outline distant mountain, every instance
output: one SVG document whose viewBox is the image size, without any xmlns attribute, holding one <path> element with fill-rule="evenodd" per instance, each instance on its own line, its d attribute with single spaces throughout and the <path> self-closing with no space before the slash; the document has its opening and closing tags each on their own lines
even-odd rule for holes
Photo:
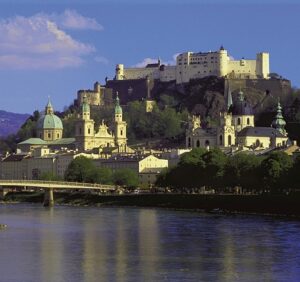
<svg viewBox="0 0 300 282">
<path fill-rule="evenodd" d="M 0 111 L 0 137 L 4 137 L 10 134 L 16 133 L 22 125 L 30 115 L 28 114 L 20 114 L 8 112 L 1 110 Z"/>
</svg>

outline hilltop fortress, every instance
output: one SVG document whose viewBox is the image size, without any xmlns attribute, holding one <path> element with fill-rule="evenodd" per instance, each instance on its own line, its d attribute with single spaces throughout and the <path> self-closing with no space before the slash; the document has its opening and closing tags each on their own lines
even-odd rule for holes
<svg viewBox="0 0 300 282">
<path fill-rule="evenodd" d="M 116 67 L 115 80 L 126 80 L 143 79 L 148 78 L 154 80 L 159 80 L 163 82 L 166 82 L 175 80 L 177 84 L 186 83 L 193 79 L 202 78 L 208 76 L 213 76 L 246 79 L 268 79 L 270 71 L 269 66 L 269 53 L 263 52 L 257 54 L 255 60 L 246 60 L 243 58 L 239 60 L 235 60 L 230 57 L 222 45 L 218 51 L 211 52 L 200 52 L 196 53 L 190 52 L 186 52 L 178 55 L 176 59 L 176 66 L 162 65 L 160 60 L 155 64 L 149 64 L 143 68 L 125 68 L 123 64 L 118 64 Z"/>
</svg>

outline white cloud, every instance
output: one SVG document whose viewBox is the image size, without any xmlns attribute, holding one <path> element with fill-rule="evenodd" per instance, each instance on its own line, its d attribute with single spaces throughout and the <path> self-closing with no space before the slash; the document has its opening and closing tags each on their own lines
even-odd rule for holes
<svg viewBox="0 0 300 282">
<path fill-rule="evenodd" d="M 62 15 L 54 16 L 52 17 L 62 25 L 62 27 L 70 29 L 87 30 L 87 29 L 92 30 L 100 31 L 103 30 L 103 26 L 96 21 L 95 19 L 82 16 L 74 10 L 65 10 L 63 14 Z"/>
<path fill-rule="evenodd" d="M 146 58 L 144 59 L 140 62 L 134 65 L 133 67 L 137 67 L 139 68 L 144 67 L 148 64 L 154 64 L 158 62 L 158 59 L 150 58 Z M 172 56 L 172 60 L 165 61 L 161 60 L 161 64 L 168 65 L 176 65 L 176 60 L 177 56 L 181 53 L 177 53 Z"/>
<path fill-rule="evenodd" d="M 98 56 L 93 59 L 98 63 L 101 63 L 107 65 L 109 64 L 109 60 L 106 58 L 102 56 Z"/>
<path fill-rule="evenodd" d="M 138 67 L 139 68 L 144 67 L 148 64 L 153 64 L 158 62 L 158 59 L 148 58 L 144 58 L 146 59 L 142 59 L 144 60 L 134 65 L 134 67 Z"/>
<path fill-rule="evenodd" d="M 81 66 L 84 62 L 83 56 L 90 54 L 96 50 L 92 45 L 86 44 L 74 39 L 61 28 L 60 25 L 80 29 L 99 29 L 98 23 L 91 19 L 82 17 L 74 11 L 66 10 L 63 15 L 67 15 L 65 18 L 66 22 L 61 23 L 53 21 L 53 15 L 39 14 L 28 17 L 18 16 L 0 21 L 0 68 L 19 69 L 55 69 L 69 67 Z M 78 22 L 72 21 L 72 16 L 78 15 Z"/>
</svg>

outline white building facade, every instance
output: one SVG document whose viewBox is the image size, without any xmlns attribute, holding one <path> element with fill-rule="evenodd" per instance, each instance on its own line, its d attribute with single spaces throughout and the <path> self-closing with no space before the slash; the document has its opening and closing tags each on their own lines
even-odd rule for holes
<svg viewBox="0 0 300 282">
<path fill-rule="evenodd" d="M 124 68 L 124 64 L 118 64 L 116 68 L 116 73 L 115 80 L 144 79 L 148 77 L 151 79 L 158 79 L 161 81 L 169 81 L 176 80 L 177 84 L 189 82 L 192 79 L 202 78 L 208 76 L 212 76 L 238 78 L 257 78 L 268 79 L 270 71 L 269 64 L 269 53 L 263 52 L 257 54 L 256 59 L 250 60 L 246 60 L 243 58 L 239 60 L 235 60 L 230 57 L 227 50 L 226 50 L 221 46 L 220 50 L 212 52 L 200 52 L 196 53 L 190 52 L 186 52 L 178 55 L 176 59 L 176 66 L 168 66 L 161 64 L 159 59 L 157 64 L 149 64 L 143 68 Z"/>
</svg>

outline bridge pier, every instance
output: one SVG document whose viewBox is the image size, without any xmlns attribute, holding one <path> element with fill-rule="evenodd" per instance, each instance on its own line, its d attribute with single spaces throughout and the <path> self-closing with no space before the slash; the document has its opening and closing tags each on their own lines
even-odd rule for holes
<svg viewBox="0 0 300 282">
<path fill-rule="evenodd" d="M 44 207 L 53 207 L 54 205 L 54 201 L 53 188 L 48 188 L 50 189 L 45 189 L 44 198 L 44 204 L 43 202 Z"/>
</svg>

